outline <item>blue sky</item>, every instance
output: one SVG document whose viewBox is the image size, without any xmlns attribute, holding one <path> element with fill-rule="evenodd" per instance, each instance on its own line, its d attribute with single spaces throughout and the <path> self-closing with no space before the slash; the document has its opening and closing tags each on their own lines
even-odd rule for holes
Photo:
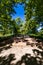
<svg viewBox="0 0 43 65">
<path fill-rule="evenodd" d="M 24 21 L 25 21 L 24 12 L 24 5 L 22 4 L 23 5 L 17 4 L 17 7 L 14 7 L 14 8 L 16 12 L 16 14 L 13 14 L 12 17 L 14 19 L 18 17 L 19 17 Z"/>
</svg>

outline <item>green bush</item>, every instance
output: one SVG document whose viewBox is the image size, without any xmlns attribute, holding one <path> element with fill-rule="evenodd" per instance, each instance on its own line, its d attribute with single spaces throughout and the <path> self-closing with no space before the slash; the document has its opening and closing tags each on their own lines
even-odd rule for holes
<svg viewBox="0 0 43 65">
<path fill-rule="evenodd" d="M 40 35 L 39 33 L 37 34 L 29 34 L 29 36 L 34 37 L 39 39 L 43 39 L 43 35 Z"/>
</svg>

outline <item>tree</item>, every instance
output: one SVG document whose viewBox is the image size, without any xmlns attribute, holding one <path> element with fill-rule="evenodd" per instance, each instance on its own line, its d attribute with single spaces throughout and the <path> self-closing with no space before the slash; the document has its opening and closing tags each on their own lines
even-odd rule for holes
<svg viewBox="0 0 43 65">
<path fill-rule="evenodd" d="M 8 34 L 12 34 L 13 31 L 14 34 L 17 33 L 15 34 L 19 33 L 20 31 L 21 30 L 27 34 L 28 33 L 37 33 L 37 27 L 39 27 L 40 23 L 43 22 L 43 0 L 7 0 L 3 1 L 5 0 L 0 0 L 0 24 L 1 22 L 0 27 L 0 34 L 2 30 L 3 34 L 2 32 L 3 35 Z M 16 13 L 14 9 L 14 6 L 15 8 L 17 3 L 18 5 L 18 3 L 22 5 L 23 4 L 25 4 L 24 8 L 25 12 L 26 22 L 23 29 L 22 25 L 23 26 L 22 24 L 24 23 L 21 23 L 21 22 L 20 18 L 15 19 L 17 20 L 12 20 L 12 18 L 11 14 Z M 43 28 L 43 23 L 42 26 Z M 17 21 L 18 21 L 18 22 L 17 23 Z M 18 31 L 19 29 L 19 32 Z"/>
<path fill-rule="evenodd" d="M 37 24 L 38 23 L 33 20 L 28 20 L 30 21 L 26 21 L 25 25 L 25 29 L 28 34 L 32 33 L 36 33 L 37 31 L 36 30 Z"/>
<path fill-rule="evenodd" d="M 23 22 L 19 17 L 15 19 L 17 27 L 18 33 L 19 34 L 23 33 L 22 32 L 23 24 Z"/>
<path fill-rule="evenodd" d="M 33 33 L 35 31 L 37 32 L 37 29 L 36 29 L 40 25 L 40 22 L 42 22 L 43 21 L 43 0 L 27 0 L 25 4 L 25 17 L 26 17 L 26 20 L 27 21 L 26 24 L 28 24 L 29 21 L 29 25 L 26 26 L 32 30 L 33 30 Z M 32 21 L 34 21 L 33 23 Z M 29 26 L 30 25 L 30 27 Z M 36 24 L 35 24 L 36 23 Z M 30 28 L 31 27 L 31 28 Z"/>
<path fill-rule="evenodd" d="M 19 3 L 22 5 L 22 3 L 24 3 L 25 0 L 0 0 L 0 22 L 1 24 L 0 24 L 1 26 L 0 27 L 3 30 L 0 30 L 0 34 L 3 31 L 3 33 L 2 33 L 4 36 L 5 34 L 12 34 L 12 32 L 17 33 L 17 26 L 14 20 L 12 20 L 11 14 L 12 14 L 17 12 L 15 12 L 14 7 L 16 7 L 16 4 Z M 21 2 L 23 2 L 21 3 Z M 12 22 L 14 22 L 12 23 Z M 14 30 L 14 31 L 13 31 Z M 16 32 L 15 32 L 16 31 Z"/>
<path fill-rule="evenodd" d="M 16 0 L 0 0 L 0 23 L 2 24 L 0 24 L 2 28 L 1 28 L 3 31 L 3 35 L 8 34 L 12 33 L 10 34 L 12 34 L 13 28 L 13 24 L 15 23 L 16 22 L 12 20 L 11 14 L 16 13 L 13 7 L 15 6 Z M 1 29 L 0 32 L 1 34 Z M 15 22 L 13 23 L 11 22 Z"/>
</svg>

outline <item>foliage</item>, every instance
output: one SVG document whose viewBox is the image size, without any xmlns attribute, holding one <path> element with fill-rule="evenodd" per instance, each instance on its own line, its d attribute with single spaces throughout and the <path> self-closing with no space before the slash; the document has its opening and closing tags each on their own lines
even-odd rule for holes
<svg viewBox="0 0 43 65">
<path fill-rule="evenodd" d="M 30 28 L 30 29 L 29 28 L 27 32 L 29 31 L 32 30 L 33 32 L 32 33 L 34 33 L 37 32 L 37 28 L 43 20 L 43 0 L 27 0 L 26 4 L 25 4 L 25 17 L 26 17 L 26 23 L 25 23 L 27 26 L 25 27 Z M 28 24 L 29 23 L 29 25 Z M 30 25 L 30 26 L 29 26 Z"/>
<path fill-rule="evenodd" d="M 14 31 L 12 31 L 16 28 L 14 26 L 16 25 L 14 20 L 12 20 L 11 14 L 16 13 L 13 7 L 15 6 L 16 0 L 4 0 L 6 1 L 2 0 L 0 2 L 0 35 L 1 35 L 13 34 Z M 3 11 L 4 11 L 4 12 L 3 13 Z"/>
<path fill-rule="evenodd" d="M 37 28 L 40 27 L 40 23 L 42 23 L 42 28 L 43 26 L 43 0 L 7 0 L 3 1 L 5 0 L 0 0 L 0 36 L 1 36 L 5 35 L 4 36 L 8 35 L 12 34 L 10 35 L 15 34 L 13 35 L 22 34 L 35 34 L 40 35 L 38 36 L 43 36 L 43 28 L 42 31 L 41 29 L 39 33 L 37 30 Z M 18 3 L 22 5 L 23 4 L 25 4 L 24 9 L 25 11 L 25 15 L 26 21 L 24 25 L 23 22 L 20 18 L 16 18 L 15 20 L 12 20 L 12 18 L 11 14 L 15 13 L 16 15 L 16 11 L 14 10 L 14 6 L 15 8 L 17 3 L 18 5 Z M 38 33 L 39 34 L 37 34 L 37 33 Z"/>
<path fill-rule="evenodd" d="M 19 17 L 15 19 L 17 27 L 17 29 L 18 33 L 16 34 L 22 34 L 23 22 Z"/>
</svg>

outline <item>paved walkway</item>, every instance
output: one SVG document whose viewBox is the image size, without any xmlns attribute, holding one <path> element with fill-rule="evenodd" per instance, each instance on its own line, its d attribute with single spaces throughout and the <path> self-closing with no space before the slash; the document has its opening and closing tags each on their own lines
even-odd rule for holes
<svg viewBox="0 0 43 65">
<path fill-rule="evenodd" d="M 42 59 L 42 56 L 41 53 L 42 53 L 42 49 L 39 49 L 36 45 L 31 46 L 31 45 L 27 45 L 26 42 L 28 42 L 29 41 L 30 43 L 33 43 L 32 41 L 34 41 L 34 44 L 36 41 L 33 40 L 32 38 L 25 38 L 25 40 L 22 39 L 22 40 L 21 39 L 20 40 L 18 39 L 18 40 L 16 39 L 16 41 L 12 43 L 11 47 L 10 44 L 7 44 L 6 46 L 0 47 L 1 52 L 0 52 L 0 58 L 2 58 L 2 60 L 0 60 L 0 65 L 30 65 L 30 64 L 27 64 L 28 61 L 30 60 L 28 58 L 31 58 L 32 57 L 36 58 L 38 61 L 41 61 L 43 63 L 43 59 Z M 25 56 L 27 57 L 24 59 Z M 27 62 L 25 63 L 25 61 Z M 5 64 L 3 64 L 5 62 Z M 40 65 L 40 62 L 39 65 Z M 27 41 L 27 40 L 29 40 Z M 18 40 L 19 40 L 19 41 Z M 18 41 L 18 42 L 17 42 Z M 37 57 L 37 58 L 36 58 Z M 20 61 L 20 62 L 19 61 Z M 32 65 L 32 64 L 31 64 Z M 35 64 L 34 65 L 35 65 Z"/>
</svg>

